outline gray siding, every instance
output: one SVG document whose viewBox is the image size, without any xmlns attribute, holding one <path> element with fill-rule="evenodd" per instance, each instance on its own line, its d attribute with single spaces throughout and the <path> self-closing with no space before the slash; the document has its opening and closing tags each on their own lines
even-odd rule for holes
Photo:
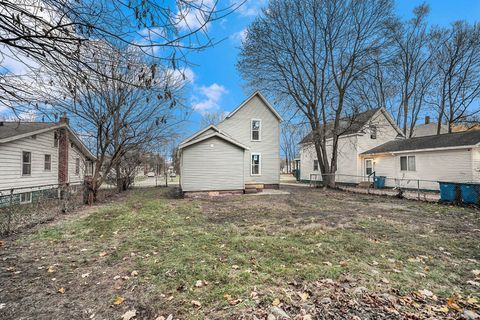
<svg viewBox="0 0 480 320">
<path fill-rule="evenodd" d="M 246 150 L 244 156 L 244 163 L 245 183 L 254 182 L 269 184 L 279 184 L 280 180 L 280 131 L 279 120 L 256 94 L 252 99 L 251 99 L 239 110 L 230 118 L 224 120 L 217 127 L 241 143 L 250 148 L 250 150 Z M 257 176 L 251 176 L 251 153 L 261 153 L 261 175 Z M 251 119 L 261 119 L 261 141 L 251 141 Z"/>
<path fill-rule="evenodd" d="M 216 137 L 211 138 L 189 146 L 183 149 L 181 159 L 181 186 L 183 191 L 231 190 L 239 190 L 244 189 L 243 168 L 244 150 L 228 142 Z"/>
</svg>

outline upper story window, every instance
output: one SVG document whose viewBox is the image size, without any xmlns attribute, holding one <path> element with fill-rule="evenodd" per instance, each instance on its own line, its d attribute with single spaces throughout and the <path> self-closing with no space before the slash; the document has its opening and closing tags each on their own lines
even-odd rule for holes
<svg viewBox="0 0 480 320">
<path fill-rule="evenodd" d="M 313 162 L 313 169 L 314 171 L 318 171 L 319 169 L 319 164 L 318 160 L 315 159 Z"/>
<path fill-rule="evenodd" d="M 80 173 L 80 158 L 76 158 L 75 161 L 75 175 L 79 175 Z"/>
<path fill-rule="evenodd" d="M 376 125 L 370 125 L 370 138 L 372 139 L 376 139 L 377 137 L 377 129 Z"/>
<path fill-rule="evenodd" d="M 31 152 L 22 151 L 22 175 L 31 175 Z"/>
<path fill-rule="evenodd" d="M 254 141 L 260 141 L 261 139 L 261 120 L 257 119 L 252 119 L 251 124 L 251 140 Z"/>
<path fill-rule="evenodd" d="M 400 167 L 401 171 L 416 171 L 416 161 L 415 156 L 401 156 L 400 159 Z"/>
<path fill-rule="evenodd" d="M 58 132 L 56 130 L 54 133 L 54 147 L 58 147 L 58 140 L 59 140 L 58 136 Z"/>
<path fill-rule="evenodd" d="M 45 154 L 44 157 L 44 171 L 51 171 L 51 155 L 49 154 Z"/>
</svg>

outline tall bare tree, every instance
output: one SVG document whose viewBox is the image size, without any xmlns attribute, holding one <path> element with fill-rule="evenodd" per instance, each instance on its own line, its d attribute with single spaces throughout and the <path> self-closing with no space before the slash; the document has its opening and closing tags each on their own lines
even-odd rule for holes
<svg viewBox="0 0 480 320">
<path fill-rule="evenodd" d="M 356 81 L 374 65 L 373 57 L 385 46 L 385 26 L 392 16 L 392 1 L 388 0 L 308 0 L 302 1 L 272 0 L 261 16 L 256 19 L 248 29 L 246 40 L 242 44 L 238 68 L 251 87 L 259 88 L 280 99 L 286 100 L 306 118 L 310 126 L 323 180 L 330 186 L 334 186 L 337 167 L 338 140 L 340 135 L 347 131 L 355 121 L 355 117 L 362 105 L 345 104 Z"/>
<path fill-rule="evenodd" d="M 213 111 L 209 112 L 206 112 L 202 113 L 201 120 L 200 125 L 201 123 L 201 127 L 206 127 L 210 125 L 216 125 L 223 121 L 226 117 L 227 113 L 223 111 Z"/>
<path fill-rule="evenodd" d="M 447 121 L 448 132 L 452 132 L 454 124 L 461 122 L 480 114 L 480 24 L 475 24 L 471 25 L 464 21 L 459 21 L 452 24 L 450 28 L 443 28 L 436 31 L 436 40 L 439 44 L 434 56 L 435 66 L 438 73 L 435 84 L 438 89 L 435 93 L 431 102 L 438 108 L 439 118 L 437 133 L 440 133 L 442 122 Z"/>
</svg>

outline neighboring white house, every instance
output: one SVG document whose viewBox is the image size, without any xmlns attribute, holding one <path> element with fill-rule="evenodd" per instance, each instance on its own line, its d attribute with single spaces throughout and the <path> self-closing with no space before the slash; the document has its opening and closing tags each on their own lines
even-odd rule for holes
<svg viewBox="0 0 480 320">
<path fill-rule="evenodd" d="M 436 181 L 465 182 L 480 182 L 480 131 L 466 131 L 460 132 L 411 138 L 404 140 L 397 140 L 388 142 L 365 152 L 360 155 L 364 162 L 371 161 L 375 174 L 404 180 L 403 186 L 408 186 L 409 181 L 413 188 L 417 187 L 417 180 L 421 180 L 419 184 L 420 188 L 436 190 L 440 187 Z M 387 179 L 386 187 L 395 187 L 395 180 Z"/>
<path fill-rule="evenodd" d="M 280 181 L 280 127 L 281 117 L 260 92 L 255 92 L 216 126 L 211 125 L 188 138 L 179 145 L 180 161 L 180 182 L 183 192 L 202 191 L 225 191 L 242 190 L 253 185 L 256 189 L 269 188 L 278 188 Z"/>
<path fill-rule="evenodd" d="M 386 110 L 382 108 L 376 108 L 360 114 L 352 119 L 347 119 L 343 120 L 341 125 L 343 133 L 339 138 L 338 143 L 337 181 L 341 182 L 356 183 L 361 182 L 358 177 L 365 174 L 364 165 L 359 155 L 364 152 L 384 143 L 398 138 L 399 137 L 403 138 L 403 134 Z M 320 174 L 321 173 L 312 139 L 312 134 L 310 133 L 300 141 L 300 179 L 307 182 L 311 179 L 321 179 Z M 327 151 L 329 159 L 331 158 L 332 140 L 331 134 L 327 138 Z"/>
<path fill-rule="evenodd" d="M 368 176 L 373 173 L 377 176 L 387 176 L 386 187 L 392 187 L 399 186 L 417 188 L 420 179 L 422 189 L 429 189 L 436 190 L 440 187 L 436 181 L 471 182 L 480 182 L 480 131 L 473 131 L 436 135 L 420 136 L 406 139 L 387 111 L 381 107 L 360 114 L 351 122 L 346 121 L 349 126 L 339 138 L 338 157 L 338 168 L 336 174 L 336 182 L 355 184 L 368 180 Z M 312 141 L 312 135 L 308 134 L 301 142 L 300 149 L 300 176 L 302 181 L 321 180 L 320 169 L 318 165 L 317 156 Z M 426 134 L 423 129 L 416 133 L 420 135 Z M 327 148 L 332 141 L 330 137 L 327 141 Z"/>
<path fill-rule="evenodd" d="M 14 201 L 31 202 L 37 190 L 53 189 L 66 184 L 79 184 L 83 182 L 85 175 L 90 175 L 93 171 L 93 165 L 95 157 L 80 140 L 68 125 L 68 119 L 62 118 L 59 123 L 31 122 L 0 122 L 0 204 L 5 201 L 11 201 L 10 197 L 6 197 L 13 188 L 13 194 L 16 195 Z"/>
</svg>

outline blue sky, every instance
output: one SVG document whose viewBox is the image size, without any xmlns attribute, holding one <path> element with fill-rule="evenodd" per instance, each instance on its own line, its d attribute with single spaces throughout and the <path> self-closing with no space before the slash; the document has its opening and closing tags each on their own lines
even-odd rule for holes
<svg viewBox="0 0 480 320">
<path fill-rule="evenodd" d="M 221 21 L 215 22 L 210 25 L 208 31 L 211 36 L 217 40 L 224 39 L 221 43 L 200 53 L 191 54 L 193 77 L 193 83 L 187 88 L 186 93 L 187 102 L 197 109 L 189 118 L 185 126 L 185 134 L 191 133 L 199 129 L 201 111 L 231 111 L 246 98 L 248 93 L 243 86 L 242 80 L 235 67 L 237 56 L 241 42 L 241 36 L 245 29 L 255 18 L 261 7 L 267 4 L 268 0 L 247 0 L 245 4 L 237 11 Z M 414 7 L 425 2 L 430 5 L 429 23 L 433 25 L 449 25 L 452 21 L 464 19 L 470 22 L 480 21 L 480 0 L 432 0 L 428 1 L 412 0 L 397 0 L 395 7 L 397 14 L 406 18 L 410 17 Z"/>
</svg>

